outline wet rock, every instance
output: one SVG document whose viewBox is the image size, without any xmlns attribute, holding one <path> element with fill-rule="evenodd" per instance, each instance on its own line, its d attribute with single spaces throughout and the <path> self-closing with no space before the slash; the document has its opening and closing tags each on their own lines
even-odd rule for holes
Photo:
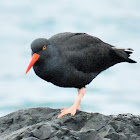
<svg viewBox="0 0 140 140">
<path fill-rule="evenodd" d="M 125 114 L 113 115 L 107 116 L 102 114 L 96 113 L 90 113 L 82 112 L 78 111 L 75 116 L 71 117 L 73 116 L 68 115 L 64 116 L 60 119 L 57 119 L 58 114 L 60 113 L 60 109 L 42 108 L 32 108 L 30 109 L 23 109 L 0 118 L 0 140 L 63 140 L 117 140 L 140 140 L 140 116 L 138 116 L 130 114 Z"/>
</svg>

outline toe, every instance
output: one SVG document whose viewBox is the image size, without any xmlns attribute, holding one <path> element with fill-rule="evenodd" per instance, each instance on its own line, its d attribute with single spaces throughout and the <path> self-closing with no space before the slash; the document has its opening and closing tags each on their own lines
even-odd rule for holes
<svg viewBox="0 0 140 140">
<path fill-rule="evenodd" d="M 57 117 L 58 119 L 65 115 L 63 112 Z"/>
<path fill-rule="evenodd" d="M 63 112 L 65 111 L 68 110 L 68 108 L 64 108 L 60 111 Z"/>
<path fill-rule="evenodd" d="M 76 109 L 73 109 L 70 114 L 73 116 L 76 114 Z"/>
<path fill-rule="evenodd" d="M 65 109 L 61 110 L 61 114 L 57 117 L 58 119 L 67 114 L 71 114 L 73 117 L 76 113 L 76 107 L 72 106 L 71 108 L 63 108 Z"/>
</svg>

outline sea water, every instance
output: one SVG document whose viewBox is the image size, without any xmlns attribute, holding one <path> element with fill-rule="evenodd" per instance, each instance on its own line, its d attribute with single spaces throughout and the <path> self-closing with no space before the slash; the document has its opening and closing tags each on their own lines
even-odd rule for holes
<svg viewBox="0 0 140 140">
<path fill-rule="evenodd" d="M 88 85 L 86 93 L 82 100 L 81 107 L 83 111 L 104 113 L 105 114 L 131 113 L 136 114 L 140 114 L 140 67 L 139 63 L 140 59 L 140 1 L 138 0 L 134 1 L 130 0 L 85 0 L 23 0 L 25 1 L 18 0 L 5 0 L 0 2 L 0 117 L 14 111 L 24 108 L 39 107 L 48 107 L 57 108 L 70 107 L 74 102 L 77 96 L 77 89 L 71 88 L 60 88 L 37 77 L 31 68 L 27 75 L 24 74 L 31 59 L 31 52 L 30 45 L 33 40 L 39 37 L 48 38 L 57 33 L 62 32 L 85 32 L 94 36 L 98 37 L 102 40 L 118 47 L 131 48 L 135 50 L 132 58 L 139 62 L 136 64 L 122 63 L 114 66 L 103 72 Z"/>
</svg>

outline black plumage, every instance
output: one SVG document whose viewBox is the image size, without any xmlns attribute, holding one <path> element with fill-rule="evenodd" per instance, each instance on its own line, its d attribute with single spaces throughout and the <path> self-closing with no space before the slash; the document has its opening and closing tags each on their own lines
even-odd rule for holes
<svg viewBox="0 0 140 140">
<path fill-rule="evenodd" d="M 71 87 L 80 88 L 84 87 L 92 81 L 99 73 L 108 68 L 118 63 L 123 62 L 135 63 L 135 61 L 134 61 L 129 58 L 128 58 L 130 53 L 132 53 L 132 49 L 119 49 L 115 47 L 104 42 L 98 38 L 97 37 L 91 36 L 85 33 L 71 33 L 67 32 L 65 33 L 60 33 L 51 37 L 51 38 L 47 40 L 48 39 L 40 38 L 35 40 L 31 45 L 32 53 L 38 53 L 40 56 L 39 60 L 35 63 L 33 67 L 36 74 L 41 78 L 58 86 L 63 87 Z M 47 50 L 43 51 L 42 52 L 42 48 L 45 44 Z"/>
<path fill-rule="evenodd" d="M 86 91 L 85 86 L 91 82 L 99 73 L 108 68 L 118 63 L 124 62 L 135 63 L 137 62 L 129 58 L 130 54 L 134 51 L 131 49 L 118 48 L 108 44 L 104 42 L 98 38 L 89 35 L 85 33 L 73 33 L 67 32 L 65 33 L 61 33 L 53 36 L 49 39 L 41 38 L 34 40 L 31 45 L 32 53 L 32 59 L 27 69 L 26 74 L 29 70 L 33 66 L 35 73 L 41 78 L 58 86 L 63 87 L 73 87 L 78 88 L 78 97 L 74 104 L 69 108 L 64 108 L 58 118 L 60 118 L 66 114 L 70 114 L 75 115 L 77 109 L 80 110 L 80 102 Z"/>
</svg>

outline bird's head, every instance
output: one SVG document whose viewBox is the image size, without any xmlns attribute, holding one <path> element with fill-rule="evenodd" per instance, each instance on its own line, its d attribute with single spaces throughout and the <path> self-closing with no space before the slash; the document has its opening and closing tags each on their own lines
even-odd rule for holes
<svg viewBox="0 0 140 140">
<path fill-rule="evenodd" d="M 45 55 L 47 50 L 47 46 L 49 45 L 49 41 L 47 39 L 43 38 L 39 38 L 35 40 L 34 40 L 31 45 L 32 55 L 32 59 L 27 69 L 25 74 L 29 73 L 28 72 L 34 64 L 38 61 Z"/>
</svg>

